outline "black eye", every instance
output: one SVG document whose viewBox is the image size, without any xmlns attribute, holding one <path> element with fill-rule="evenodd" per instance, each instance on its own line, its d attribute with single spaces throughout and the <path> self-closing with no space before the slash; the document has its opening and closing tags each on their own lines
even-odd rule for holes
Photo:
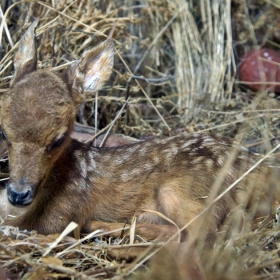
<svg viewBox="0 0 280 280">
<path fill-rule="evenodd" d="M 11 142 L 9 141 L 8 140 L 7 136 L 4 130 L 2 128 L 1 133 L 2 138 L 1 141 L 6 141 L 8 145 L 8 148 L 11 148 L 12 146 Z"/>
<path fill-rule="evenodd" d="M 66 135 L 64 133 L 60 138 L 56 138 L 53 140 L 51 144 L 46 147 L 46 151 L 48 151 L 49 152 L 54 150 L 62 146 L 62 145 L 66 139 Z"/>
<path fill-rule="evenodd" d="M 2 130 L 2 139 L 5 140 L 7 139 L 7 136 L 4 130 Z"/>
</svg>

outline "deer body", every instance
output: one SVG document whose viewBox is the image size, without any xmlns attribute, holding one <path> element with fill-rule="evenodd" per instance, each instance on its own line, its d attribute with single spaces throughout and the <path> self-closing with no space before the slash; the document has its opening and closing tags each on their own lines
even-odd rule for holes
<svg viewBox="0 0 280 280">
<path fill-rule="evenodd" d="M 218 161 L 222 166 L 230 152 L 231 142 L 225 139 L 208 135 L 195 134 L 191 136 L 177 136 L 164 139 L 158 139 L 116 148 L 97 148 L 72 140 L 61 156 L 55 163 L 44 185 L 40 186 L 33 202 L 27 206 L 26 213 L 10 223 L 24 229 L 35 229 L 44 234 L 60 232 L 72 221 L 77 222 L 83 229 L 88 221 L 94 220 L 112 223 L 130 223 L 133 216 L 137 215 L 139 224 L 167 224 L 164 220 L 155 214 L 147 213 L 143 209 L 155 210 L 162 213 L 182 226 L 188 221 L 197 215 L 203 210 L 205 201 L 218 174 L 212 170 L 221 170 L 217 167 Z M 217 203 L 213 225 L 220 224 L 233 207 L 241 203 L 242 196 L 246 201 L 249 192 L 248 181 L 246 180 L 230 192 L 227 196 Z M 232 166 L 224 180 L 223 189 L 235 181 L 237 174 L 243 174 L 239 168 L 242 160 L 240 156 Z M 267 183 L 263 171 L 257 169 L 257 173 L 253 174 L 259 186 L 263 186 Z M 216 145 L 218 141 L 223 143 L 224 149 L 218 148 L 218 154 L 214 154 L 212 149 L 209 149 L 209 144 Z M 243 166 L 244 170 L 248 169 L 249 164 Z M 205 173 L 209 176 L 200 176 Z M 207 142 L 207 147 L 202 145 Z"/>
<path fill-rule="evenodd" d="M 16 219 L 8 222 L 23 229 L 35 230 L 45 234 L 60 232 L 73 220 L 86 230 L 89 221 L 100 221 L 107 225 L 111 223 L 129 223 L 135 214 L 139 224 L 167 224 L 165 219 L 145 209 L 158 211 L 181 226 L 200 213 L 205 207 L 205 201 L 211 191 L 212 186 L 220 175 L 220 170 L 227 160 L 232 150 L 232 144 L 230 140 L 212 135 L 202 134 L 184 135 L 152 140 L 115 148 L 96 148 L 70 139 L 70 135 L 83 90 L 98 90 L 111 73 L 113 61 L 113 41 L 108 40 L 85 54 L 61 75 L 55 74 L 48 70 L 36 70 L 36 50 L 34 40 L 34 30 L 37 23 L 33 23 L 22 38 L 15 60 L 15 76 L 11 83 L 11 89 L 4 97 L 2 105 L 2 126 L 5 132 L 9 146 L 10 178 L 7 188 L 7 197 L 11 203 L 24 209 Z M 249 205 L 254 191 L 260 198 L 267 190 L 267 180 L 271 172 L 270 168 L 262 166 L 258 168 L 215 204 L 211 227 L 213 231 L 221 223 L 231 209 L 240 204 Z M 256 162 L 258 157 L 241 149 L 223 179 L 219 193 L 236 180 L 239 176 Z M 269 209 L 269 201 L 263 198 L 264 209 Z"/>
</svg>

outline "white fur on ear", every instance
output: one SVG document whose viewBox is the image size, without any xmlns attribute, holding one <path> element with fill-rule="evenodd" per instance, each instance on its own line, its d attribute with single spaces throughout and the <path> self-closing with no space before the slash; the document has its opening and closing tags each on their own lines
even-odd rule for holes
<svg viewBox="0 0 280 280">
<path fill-rule="evenodd" d="M 87 90 L 95 91 L 103 87 L 104 82 L 108 80 L 111 74 L 113 66 L 114 52 L 114 43 L 112 39 L 108 39 L 100 45 L 99 44 L 99 49 L 103 50 L 96 56 L 96 50 L 89 51 L 85 55 L 85 57 L 88 57 L 88 62 L 86 66 L 85 76 L 84 81 L 84 89 Z"/>
<path fill-rule="evenodd" d="M 79 60 L 73 63 L 68 71 L 68 79 L 72 84 L 73 88 L 76 88 L 79 92 L 84 91 L 96 91 L 101 89 L 106 81 L 108 80 L 112 72 L 113 67 L 114 53 L 114 43 L 113 39 L 108 39 L 91 50 L 85 52 Z M 73 77 L 69 77 L 70 74 Z"/>
</svg>

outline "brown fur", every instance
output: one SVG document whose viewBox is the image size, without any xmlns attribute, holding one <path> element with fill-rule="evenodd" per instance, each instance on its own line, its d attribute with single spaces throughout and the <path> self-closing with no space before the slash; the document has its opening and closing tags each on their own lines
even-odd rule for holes
<svg viewBox="0 0 280 280">
<path fill-rule="evenodd" d="M 16 280 L 19 278 L 15 276 L 7 270 L 5 270 L 1 265 L 0 268 L 0 280 Z"/>
<path fill-rule="evenodd" d="M 112 40 L 108 40 L 85 54 L 60 76 L 47 70 L 36 70 L 36 52 L 34 46 L 34 30 L 37 23 L 33 23 L 22 39 L 16 59 L 15 74 L 10 90 L 4 97 L 2 105 L 2 126 L 6 134 L 9 145 L 10 175 L 9 183 L 16 192 L 23 193 L 30 188 L 32 201 L 16 219 L 11 219 L 10 223 L 23 229 L 34 230 L 44 234 L 60 232 L 73 220 L 85 230 L 100 228 L 108 230 L 114 229 L 122 223 L 130 223 L 133 216 L 137 217 L 139 231 L 151 240 L 162 233 L 167 238 L 176 231 L 175 227 L 170 231 L 170 225 L 163 217 L 144 210 L 146 209 L 160 212 L 181 227 L 201 212 L 205 207 L 207 199 L 217 178 L 224 175 L 221 186 L 217 191 L 217 195 L 232 183 L 256 162 L 259 158 L 244 149 L 240 149 L 230 168 L 221 174 L 222 167 L 230 157 L 233 143 L 227 139 L 209 134 L 181 135 L 163 139 L 157 139 L 116 148 L 95 148 L 70 139 L 76 111 L 81 101 L 81 95 L 84 90 L 98 90 L 106 80 L 111 72 L 113 61 L 113 47 Z M 262 214 L 269 213 L 271 202 L 266 195 L 269 189 L 270 167 L 260 166 L 216 203 L 212 209 L 213 215 L 207 215 L 209 230 L 214 232 L 232 209 L 238 205 L 243 204 L 245 208 L 263 196 Z M 57 148 L 52 149 L 52 144 L 64 135 L 66 140 Z"/>
</svg>

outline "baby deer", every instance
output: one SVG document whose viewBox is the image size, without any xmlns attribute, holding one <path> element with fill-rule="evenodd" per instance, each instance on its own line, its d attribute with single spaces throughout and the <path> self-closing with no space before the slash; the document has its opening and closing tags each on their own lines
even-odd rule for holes
<svg viewBox="0 0 280 280">
<path fill-rule="evenodd" d="M 61 232 L 71 221 L 75 221 L 85 231 L 97 228 L 110 229 L 121 223 L 130 223 L 135 215 L 140 229 L 150 239 L 157 237 L 164 228 L 174 227 L 155 212 L 160 212 L 181 227 L 201 212 L 216 180 L 220 175 L 220 170 L 230 156 L 232 149 L 232 141 L 214 135 L 204 134 L 182 135 L 142 142 L 114 148 L 98 148 L 78 142 L 70 138 L 77 110 L 82 100 L 83 91 L 98 91 L 110 76 L 113 66 L 114 48 L 113 39 L 108 39 L 96 47 L 84 53 L 80 59 L 72 63 L 70 67 L 61 74 L 54 73 L 49 70 L 37 70 L 37 58 L 34 34 L 37 22 L 33 22 L 22 38 L 14 60 L 15 73 L 8 93 L 3 96 L 2 107 L 2 123 L 3 133 L 7 140 L 10 165 L 10 176 L 6 191 L 9 202 L 16 207 L 20 206 L 22 213 L 17 217 L 7 222 L 22 229 L 36 230 L 40 233 L 48 234 Z M 210 229 L 214 231 L 234 207 L 241 204 L 248 208 L 254 198 L 260 199 L 267 213 L 271 203 L 268 198 L 268 179 L 271 173 L 270 167 L 259 166 L 214 205 L 209 223 Z M 257 161 L 258 157 L 244 149 L 239 149 L 236 157 L 224 175 L 218 194 L 231 184 Z"/>
</svg>

